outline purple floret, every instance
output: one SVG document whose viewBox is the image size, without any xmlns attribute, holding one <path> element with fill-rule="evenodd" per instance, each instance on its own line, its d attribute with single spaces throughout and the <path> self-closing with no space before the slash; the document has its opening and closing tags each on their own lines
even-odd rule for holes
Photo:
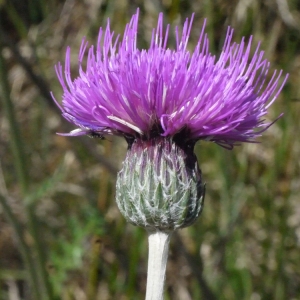
<svg viewBox="0 0 300 300">
<path fill-rule="evenodd" d="M 56 67 L 56 72 L 63 89 L 62 105 L 58 104 L 64 117 L 79 128 L 67 134 L 72 136 L 95 133 L 101 135 L 111 134 L 129 136 L 136 138 L 150 139 L 155 135 L 173 137 L 184 129 L 188 140 L 208 140 L 230 148 L 238 142 L 251 142 L 271 125 L 263 119 L 268 109 L 278 96 L 287 79 L 287 75 L 282 79 L 282 71 L 275 71 L 270 80 L 268 75 L 270 63 L 263 56 L 264 52 L 257 46 L 254 55 L 249 54 L 253 37 L 246 43 L 243 38 L 240 44 L 232 42 L 233 30 L 229 27 L 221 55 L 217 58 L 209 52 L 209 40 L 204 31 L 204 23 L 197 45 L 192 53 L 187 49 L 193 18 L 185 21 L 181 35 L 176 27 L 176 50 L 167 48 L 169 26 L 163 31 L 163 14 L 159 15 L 157 27 L 153 31 L 149 49 L 138 49 L 136 45 L 138 25 L 138 10 L 126 27 L 122 41 L 111 32 L 109 22 L 104 30 L 100 28 L 97 46 L 88 48 L 87 66 L 83 69 L 82 62 L 87 49 L 87 41 L 83 39 L 78 57 L 79 63 L 79 76 L 73 80 L 70 74 L 70 48 L 67 49 L 64 69 L 60 62 Z"/>
</svg>

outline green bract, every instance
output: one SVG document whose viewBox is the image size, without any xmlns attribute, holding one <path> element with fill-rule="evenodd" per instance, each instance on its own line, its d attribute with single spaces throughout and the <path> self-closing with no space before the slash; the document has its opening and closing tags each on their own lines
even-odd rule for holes
<svg viewBox="0 0 300 300">
<path fill-rule="evenodd" d="M 149 230 L 157 230 L 166 231 L 173 230 L 191 225 L 199 216 L 203 206 L 205 187 L 202 181 L 199 167 L 191 145 L 187 145 L 184 149 L 173 140 L 161 137 L 149 140 L 135 140 L 129 147 L 122 169 L 118 175 L 116 187 L 116 200 L 119 208 L 126 220 L 135 225 L 143 227 Z"/>
</svg>

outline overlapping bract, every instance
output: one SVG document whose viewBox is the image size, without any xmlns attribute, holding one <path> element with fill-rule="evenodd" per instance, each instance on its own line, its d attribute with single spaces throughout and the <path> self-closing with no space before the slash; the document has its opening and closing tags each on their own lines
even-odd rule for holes
<svg viewBox="0 0 300 300">
<path fill-rule="evenodd" d="M 188 135 L 187 139 L 195 140 L 204 139 L 212 141 L 229 148 L 239 142 L 251 142 L 271 125 L 263 120 L 263 118 L 281 90 L 287 78 L 281 80 L 282 70 L 268 77 L 269 65 L 258 45 L 253 55 L 249 55 L 252 38 L 246 43 L 243 38 L 240 44 L 232 43 L 233 29 L 228 29 L 223 48 L 218 58 L 209 53 L 209 42 L 203 26 L 198 42 L 193 52 L 188 51 L 187 47 L 193 19 L 185 21 L 182 33 L 176 28 L 176 50 L 167 48 L 169 25 L 164 33 L 163 24 L 163 14 L 159 16 L 157 27 L 153 32 L 149 49 L 137 49 L 138 11 L 126 26 L 122 41 L 110 31 L 109 21 L 105 30 L 100 29 L 97 46 L 88 48 L 87 66 L 83 70 L 82 63 L 87 47 L 87 41 L 83 39 L 79 55 L 79 76 L 73 80 L 70 74 L 70 48 L 67 49 L 64 70 L 61 64 L 56 65 L 56 71 L 63 90 L 62 115 L 79 128 L 66 135 L 72 136 L 95 133 L 100 135 L 111 134 L 148 138 L 152 136 L 153 128 L 160 128 L 158 135 L 172 137 L 184 128 Z"/>
</svg>

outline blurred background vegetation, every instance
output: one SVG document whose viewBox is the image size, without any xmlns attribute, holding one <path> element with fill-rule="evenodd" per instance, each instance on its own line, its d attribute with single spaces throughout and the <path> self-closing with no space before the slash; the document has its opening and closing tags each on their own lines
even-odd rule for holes
<svg viewBox="0 0 300 300">
<path fill-rule="evenodd" d="M 300 0 L 205 0 L 199 1 L 161 0 L 146 1 L 112 0 L 0 0 L 0 254 L 0 300 L 36 299 L 46 300 L 144 299 L 147 263 L 147 239 L 144 231 L 126 223 L 118 210 L 114 200 L 115 178 L 126 152 L 126 144 L 121 138 L 91 139 L 87 137 L 68 138 L 54 134 L 74 129 L 60 115 L 50 96 L 51 90 L 59 100 L 62 92 L 54 71 L 54 64 L 63 61 L 67 44 L 72 48 L 74 77 L 77 69 L 77 55 L 82 37 L 86 35 L 91 44 L 96 42 L 99 26 L 105 26 L 108 16 L 115 32 L 122 33 L 124 26 L 136 9 L 140 6 L 139 44 L 146 48 L 159 12 L 164 12 L 166 23 L 179 26 L 195 11 L 195 18 L 190 41 L 190 50 L 195 45 L 205 17 L 208 22 L 207 29 L 213 53 L 219 54 L 228 25 L 235 27 L 235 40 L 254 34 L 255 44 L 260 40 L 273 69 L 282 69 L 291 76 L 280 97 L 272 107 L 268 119 L 275 119 L 282 111 L 285 115 L 265 133 L 258 144 L 241 145 L 230 152 L 211 143 L 199 142 L 196 150 L 207 186 L 205 207 L 201 217 L 193 227 L 179 231 L 173 236 L 167 270 L 166 299 L 182 300 L 199 299 L 212 300 L 216 299 L 263 300 L 300 299 L 300 142 L 299 137 L 300 117 Z"/>
</svg>

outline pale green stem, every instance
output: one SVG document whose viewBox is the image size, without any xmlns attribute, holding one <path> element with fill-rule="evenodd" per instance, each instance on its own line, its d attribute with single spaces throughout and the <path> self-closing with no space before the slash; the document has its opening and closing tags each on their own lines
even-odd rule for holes
<svg viewBox="0 0 300 300">
<path fill-rule="evenodd" d="M 167 232 L 155 231 L 153 232 L 149 232 L 148 239 L 149 248 L 148 261 L 148 272 L 146 294 L 146 300 L 163 300 L 165 277 L 167 260 L 168 256 L 169 246 L 170 239 L 172 232 Z"/>
</svg>

